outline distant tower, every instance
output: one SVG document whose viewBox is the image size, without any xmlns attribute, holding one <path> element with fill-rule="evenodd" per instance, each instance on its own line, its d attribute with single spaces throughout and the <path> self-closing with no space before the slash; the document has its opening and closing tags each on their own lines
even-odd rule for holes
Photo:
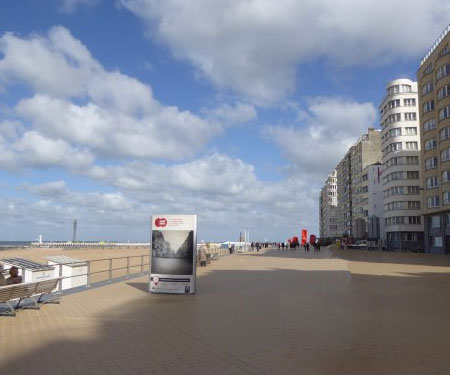
<svg viewBox="0 0 450 375">
<path fill-rule="evenodd" d="M 77 240 L 77 220 L 75 219 L 73 223 L 73 235 L 72 242 L 76 242 Z"/>
</svg>

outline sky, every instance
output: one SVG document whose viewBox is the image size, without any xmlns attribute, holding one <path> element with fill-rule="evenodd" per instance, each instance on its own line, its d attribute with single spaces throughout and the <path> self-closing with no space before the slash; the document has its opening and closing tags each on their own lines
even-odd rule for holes
<svg viewBox="0 0 450 375">
<path fill-rule="evenodd" d="M 300 233 L 302 227 L 318 235 L 319 193 L 326 178 L 350 147 L 369 127 L 379 127 L 377 109 L 389 81 L 398 78 L 415 79 L 420 60 L 450 21 L 450 1 L 440 0 L 188 0 L 2 0 L 0 16 L 0 241 L 33 240 L 41 234 L 45 240 L 69 241 L 72 236 L 72 221 L 78 219 L 78 240 L 149 241 L 151 214 L 198 214 L 198 240 L 213 241 L 237 240 L 241 231 L 248 229 L 251 241 L 284 240 Z"/>
</svg>

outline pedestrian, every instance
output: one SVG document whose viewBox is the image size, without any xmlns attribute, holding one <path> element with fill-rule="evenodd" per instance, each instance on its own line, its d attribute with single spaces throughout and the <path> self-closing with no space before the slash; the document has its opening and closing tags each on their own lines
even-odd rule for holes
<svg viewBox="0 0 450 375">
<path fill-rule="evenodd" d="M 317 243 L 318 251 L 320 252 L 321 247 L 320 242 L 319 240 Z"/>
<path fill-rule="evenodd" d="M 229 241 L 228 246 L 229 254 L 232 254 L 232 247 L 230 242 Z"/>
<path fill-rule="evenodd" d="M 310 245 L 307 241 L 306 245 L 306 249 L 309 253 L 310 247 Z"/>
<path fill-rule="evenodd" d="M 279 242 L 278 241 L 278 246 L 277 244 L 278 250 L 280 250 L 281 246 Z"/>
<path fill-rule="evenodd" d="M 206 267 L 206 263 L 207 259 L 205 245 L 203 241 L 202 242 L 199 250 L 199 254 L 200 266 L 202 267 Z"/>
<path fill-rule="evenodd" d="M 255 245 L 253 241 L 251 244 L 251 251 L 255 251 L 254 250 Z"/>
</svg>

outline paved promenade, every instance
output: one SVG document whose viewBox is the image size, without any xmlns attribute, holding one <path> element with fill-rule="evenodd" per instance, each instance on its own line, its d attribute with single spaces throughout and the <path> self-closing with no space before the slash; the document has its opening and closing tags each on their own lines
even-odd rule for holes
<svg viewBox="0 0 450 375">
<path fill-rule="evenodd" d="M 383 254 L 360 251 L 297 252 L 270 250 L 265 253 L 227 256 L 199 271 L 197 296 L 148 295 L 146 278 L 132 279 L 70 295 L 64 296 L 60 305 L 44 305 L 40 311 L 20 310 L 15 318 L 0 317 L 0 374 L 65 374 L 169 374 L 405 374 L 448 374 L 450 366 L 450 258 L 417 254 Z"/>
</svg>

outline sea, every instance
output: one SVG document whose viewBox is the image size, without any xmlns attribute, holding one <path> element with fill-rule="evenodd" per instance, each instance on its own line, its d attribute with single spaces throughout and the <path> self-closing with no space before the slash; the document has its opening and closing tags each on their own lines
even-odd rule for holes
<svg viewBox="0 0 450 375">
<path fill-rule="evenodd" d="M 3 250 L 8 249 L 14 247 L 27 247 L 31 246 L 32 241 L 0 241 L 0 250 Z"/>
</svg>

